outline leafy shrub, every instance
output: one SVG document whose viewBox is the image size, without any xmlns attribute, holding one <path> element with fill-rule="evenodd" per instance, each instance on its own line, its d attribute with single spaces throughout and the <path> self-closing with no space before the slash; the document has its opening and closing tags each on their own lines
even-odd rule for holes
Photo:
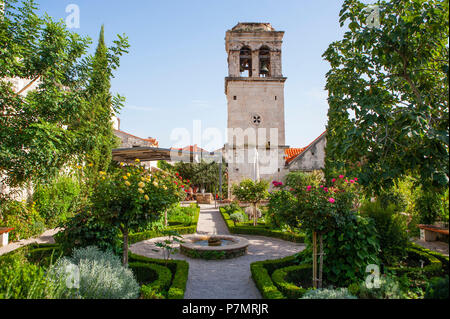
<svg viewBox="0 0 450 319">
<path fill-rule="evenodd" d="M 235 226 L 236 226 L 237 223 L 244 222 L 244 217 L 242 213 L 240 212 L 235 212 L 229 216 L 232 221 L 233 221 Z"/>
<path fill-rule="evenodd" d="M 67 270 L 79 268 L 79 289 L 65 287 L 64 291 L 61 292 L 60 298 L 104 299 L 131 299 L 139 297 L 139 286 L 131 270 L 122 266 L 121 259 L 110 251 L 103 252 L 94 246 L 83 248 L 75 249 L 71 258 L 65 257 L 61 258 L 49 271 L 52 278 L 59 278 L 69 279 Z"/>
<path fill-rule="evenodd" d="M 0 199 L 0 227 L 10 227 L 15 229 L 9 233 L 11 241 L 19 240 L 41 235 L 45 230 L 45 221 L 39 214 L 34 203 L 29 204 L 25 201 L 19 201 Z"/>
<path fill-rule="evenodd" d="M 336 289 L 315 289 L 309 290 L 305 293 L 301 299 L 358 299 L 357 297 L 349 293 L 347 288 L 338 288 Z"/>
<path fill-rule="evenodd" d="M 305 238 L 304 234 L 300 233 L 290 232 L 274 229 L 269 229 L 262 225 L 253 226 L 253 223 L 246 225 L 243 223 L 235 226 L 229 215 L 228 215 L 221 206 L 220 211 L 225 221 L 227 227 L 230 233 L 235 234 L 242 234 L 262 236 L 273 237 L 292 242 L 303 243 Z"/>
<path fill-rule="evenodd" d="M 377 231 L 381 252 L 380 257 L 383 262 L 390 265 L 394 264 L 404 257 L 406 254 L 405 250 L 409 242 L 406 223 L 404 217 L 396 212 L 395 205 L 391 204 L 386 207 L 379 201 L 374 202 L 366 202 L 361 206 L 360 211 L 362 215 L 373 219 L 375 223 L 375 227 Z"/>
<path fill-rule="evenodd" d="M 269 195 L 268 215 L 271 222 L 275 227 L 280 227 L 285 224 L 295 227 L 299 226 L 296 218 L 296 214 L 292 210 L 296 209 L 296 201 L 295 197 L 291 192 L 284 190 L 280 190 L 274 192 Z"/>
<path fill-rule="evenodd" d="M 59 280 L 52 280 L 47 276 L 44 268 L 27 261 L 23 254 L 15 253 L 7 256 L 3 256 L 0 260 L 0 299 L 44 299 L 57 298 L 63 286 L 63 282 Z"/>
<path fill-rule="evenodd" d="M 324 281 L 335 286 L 344 287 L 358 279 L 363 279 L 365 276 L 365 270 L 368 264 L 379 264 L 378 255 L 379 249 L 379 245 L 374 224 L 372 220 L 355 214 L 348 214 L 339 227 L 324 234 L 323 235 L 324 256 L 323 257 L 323 277 Z M 304 250 L 304 257 L 301 263 L 312 263 L 312 249 L 308 244 L 308 248 Z M 311 235 L 308 235 L 306 241 L 311 243 Z"/>
<path fill-rule="evenodd" d="M 448 299 L 449 297 L 449 277 L 447 274 L 446 276 L 442 278 L 436 277 L 432 279 L 429 283 L 425 293 L 425 299 Z"/>
<path fill-rule="evenodd" d="M 65 253 L 68 254 L 75 248 L 80 248 L 94 245 L 103 250 L 111 250 L 119 254 L 121 250 L 120 234 L 117 228 L 102 222 L 93 212 L 88 209 L 86 209 L 68 220 L 68 221 L 59 226 L 64 229 L 54 236 L 56 242 L 60 244 Z"/>
<path fill-rule="evenodd" d="M 436 192 L 426 190 L 422 190 L 421 194 L 416 198 L 415 208 L 420 217 L 420 223 L 425 224 L 433 224 L 437 219 L 441 210 L 441 195 Z"/>
<path fill-rule="evenodd" d="M 348 288 L 349 292 L 354 295 L 362 299 L 402 299 L 406 298 L 406 294 L 402 290 L 397 280 L 393 276 L 389 275 L 381 275 L 379 282 L 379 288 L 374 287 L 368 288 L 365 282 L 351 284 Z"/>
<path fill-rule="evenodd" d="M 190 226 L 193 223 L 197 208 L 195 204 L 187 207 L 181 207 L 179 204 L 169 209 L 167 214 L 168 218 L 169 224 L 177 223 L 182 224 L 186 226 Z"/>
<path fill-rule="evenodd" d="M 80 186 L 77 180 L 69 176 L 61 176 L 46 184 L 42 183 L 37 184 L 33 195 L 33 199 L 36 203 L 36 208 L 41 216 L 45 219 L 47 226 L 52 228 L 57 226 L 60 223 L 66 221 L 69 217 L 73 216 L 75 211 L 77 211 L 80 204 L 81 204 L 80 193 L 81 193 Z"/>
</svg>

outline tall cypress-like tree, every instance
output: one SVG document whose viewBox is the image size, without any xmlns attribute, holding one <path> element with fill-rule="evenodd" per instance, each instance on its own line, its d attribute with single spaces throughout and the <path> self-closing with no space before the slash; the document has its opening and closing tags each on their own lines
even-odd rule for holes
<svg viewBox="0 0 450 319">
<path fill-rule="evenodd" d="M 114 114 L 113 99 L 110 92 L 111 85 L 110 82 L 112 76 L 108 58 L 108 49 L 105 44 L 104 35 L 104 27 L 102 24 L 98 44 L 95 55 L 92 62 L 92 72 L 87 91 L 88 98 L 91 111 L 88 113 L 90 117 L 90 129 L 95 137 L 93 149 L 88 153 L 88 162 L 91 163 L 94 171 L 105 170 L 109 167 L 112 155 L 112 149 L 118 145 L 118 140 L 114 134 L 112 124 L 112 117 Z"/>
</svg>

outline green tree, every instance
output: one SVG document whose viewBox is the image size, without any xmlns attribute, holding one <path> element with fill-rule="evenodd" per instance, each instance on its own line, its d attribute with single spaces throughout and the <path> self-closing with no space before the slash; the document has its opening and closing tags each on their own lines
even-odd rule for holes
<svg viewBox="0 0 450 319">
<path fill-rule="evenodd" d="M 86 122 L 89 125 L 87 129 L 96 139 L 93 147 L 88 154 L 90 164 L 92 165 L 92 170 L 95 172 L 107 170 L 112 158 L 112 148 L 119 146 L 119 140 L 114 134 L 111 120 L 113 115 L 120 110 L 121 103 L 113 102 L 110 90 L 110 82 L 112 75 L 109 61 L 108 60 L 108 49 L 105 44 L 104 35 L 104 25 L 101 29 L 97 48 L 92 63 L 92 70 L 88 86 L 86 92 L 87 98 L 90 102 L 89 104 L 90 112 L 86 112 Z M 120 95 L 116 101 L 122 101 Z"/>
<path fill-rule="evenodd" d="M 33 180 L 48 179 L 56 175 L 64 165 L 71 162 L 84 161 L 84 157 L 97 147 L 99 140 L 97 132 L 86 129 L 92 102 L 88 93 L 89 81 L 94 85 L 95 81 L 91 76 L 95 77 L 94 67 L 96 59 L 86 55 L 91 40 L 69 31 L 62 21 L 56 22 L 47 16 L 42 18 L 37 15 L 37 6 L 34 0 L 22 0 L 19 5 L 17 0 L 7 0 L 4 15 L 0 20 L 0 170 L 6 177 L 2 182 L 12 186 L 20 186 Z M 107 53 L 108 61 L 108 75 L 119 66 L 120 57 L 126 50 L 128 43 L 126 38 L 119 36 Z M 11 79 L 24 79 L 27 83 L 25 87 L 15 88 Z M 121 98 L 112 98 L 112 105 L 120 106 Z M 37 85 L 38 90 L 33 90 L 25 94 L 26 89 Z"/>
<path fill-rule="evenodd" d="M 367 16 L 366 6 L 358 0 L 345 0 L 340 15 L 341 26 L 348 23 L 348 29 L 342 40 L 332 43 L 323 56 L 332 66 L 327 75 L 328 100 L 330 104 L 327 143 L 327 175 L 345 166 L 348 172 L 359 172 L 359 182 L 376 194 L 391 187 L 397 179 L 408 174 L 418 175 L 423 186 L 436 190 L 448 188 L 449 146 L 448 66 L 449 0 L 412 0 L 376 1 L 380 14 L 380 27 L 372 27 L 366 24 Z"/>
<path fill-rule="evenodd" d="M 253 213 L 252 212 L 255 227 L 258 219 L 257 209 L 257 205 L 264 199 L 268 198 L 269 195 L 268 190 L 269 186 L 269 182 L 265 180 L 255 181 L 249 179 L 245 179 L 239 183 L 232 186 L 232 192 L 236 197 L 239 201 L 245 202 L 249 202 L 251 205 Z"/>
</svg>

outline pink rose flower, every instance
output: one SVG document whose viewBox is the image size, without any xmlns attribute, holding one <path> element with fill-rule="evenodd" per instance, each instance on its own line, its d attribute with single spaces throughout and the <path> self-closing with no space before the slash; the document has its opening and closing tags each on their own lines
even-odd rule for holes
<svg viewBox="0 0 450 319">
<path fill-rule="evenodd" d="M 333 183 L 336 182 L 336 178 L 333 178 L 332 181 Z"/>
<path fill-rule="evenodd" d="M 313 186 L 307 186 L 307 191 L 310 191 L 312 187 Z"/>
<path fill-rule="evenodd" d="M 350 184 L 351 182 L 352 184 L 356 182 L 354 180 L 350 180 Z"/>
<path fill-rule="evenodd" d="M 327 192 L 328 192 L 328 188 L 326 187 L 324 187 L 324 191 Z"/>
<path fill-rule="evenodd" d="M 339 178 L 342 179 L 344 178 L 344 175 L 339 175 Z"/>
<path fill-rule="evenodd" d="M 335 199 L 333 198 L 329 198 L 328 202 L 329 201 L 331 203 L 335 203 Z"/>
</svg>

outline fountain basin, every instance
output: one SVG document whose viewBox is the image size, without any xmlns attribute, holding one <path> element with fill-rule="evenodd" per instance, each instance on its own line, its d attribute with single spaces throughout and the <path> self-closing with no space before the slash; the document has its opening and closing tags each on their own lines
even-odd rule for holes
<svg viewBox="0 0 450 319">
<path fill-rule="evenodd" d="M 247 239 L 240 237 L 228 235 L 188 235 L 183 237 L 184 243 L 180 243 L 180 253 L 192 258 L 211 259 L 227 259 L 246 255 L 249 243 Z M 220 241 L 220 245 L 216 244 Z"/>
</svg>

